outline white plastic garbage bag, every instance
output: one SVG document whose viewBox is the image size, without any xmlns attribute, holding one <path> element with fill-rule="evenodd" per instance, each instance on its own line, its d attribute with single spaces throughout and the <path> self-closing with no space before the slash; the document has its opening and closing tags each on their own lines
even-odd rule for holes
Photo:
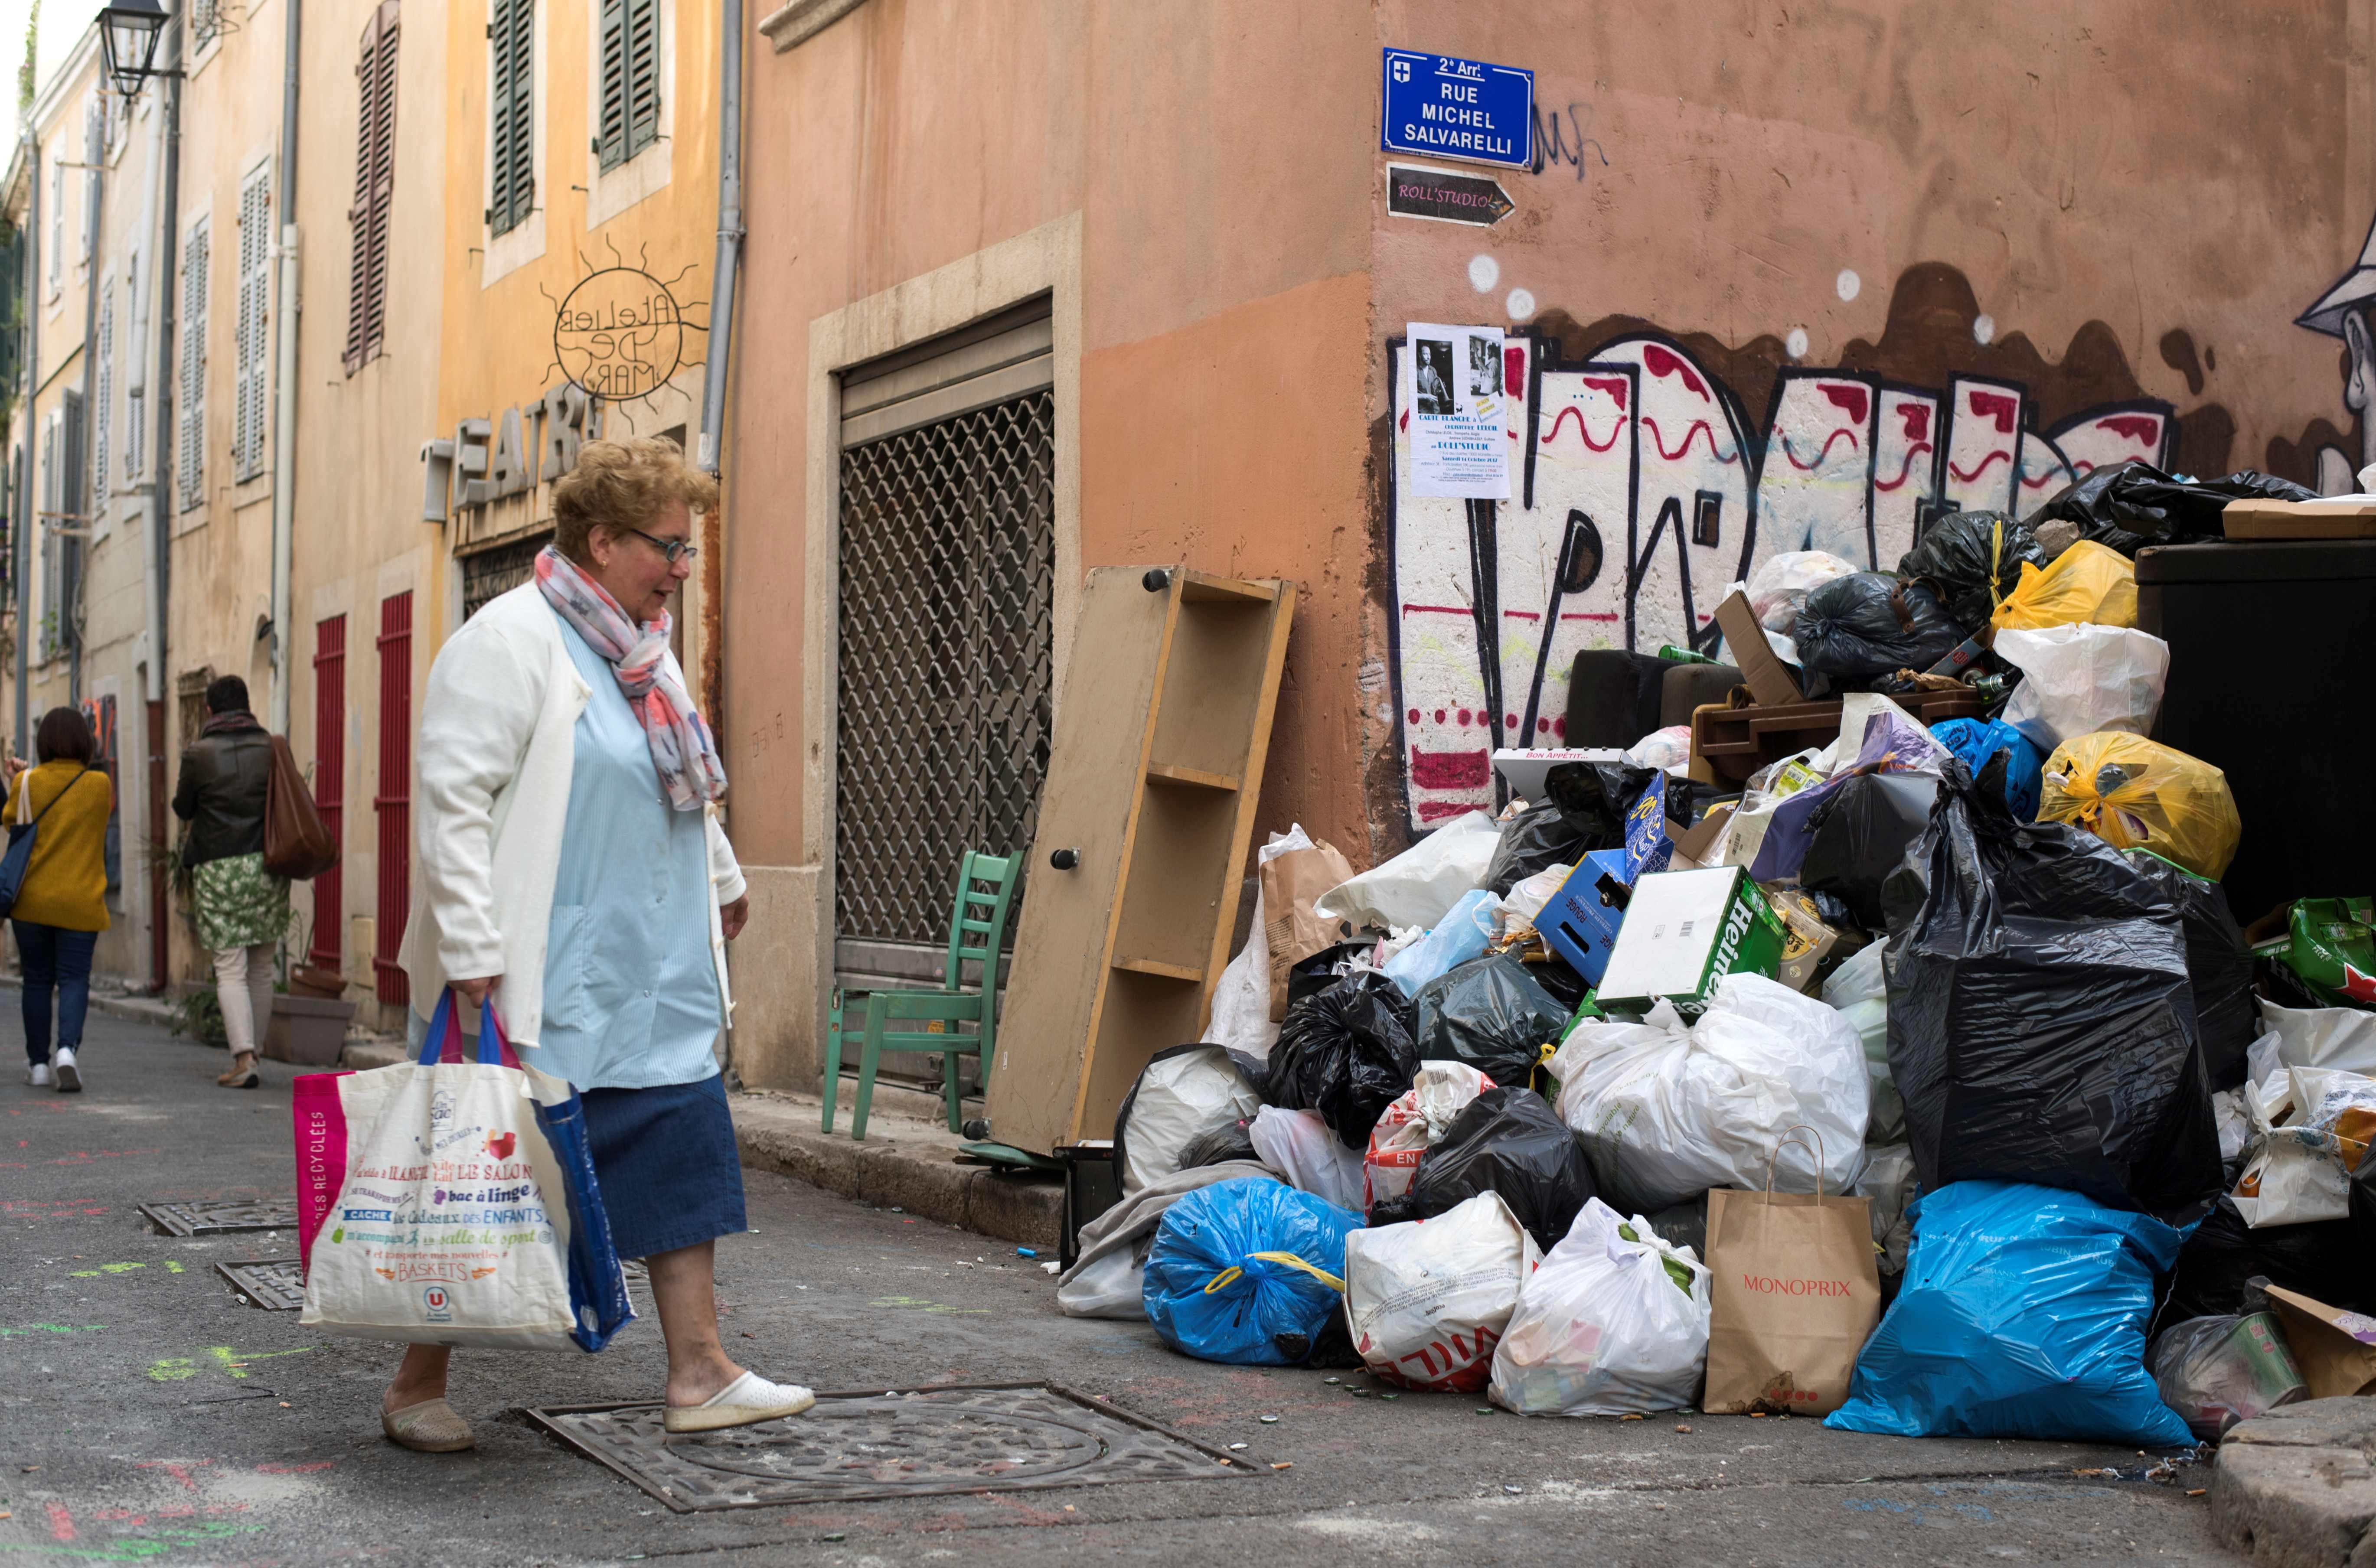
<svg viewBox="0 0 2376 1568">
<path fill-rule="evenodd" d="M 2251 1132 L 2251 1091 L 2246 1087 L 2215 1092 L 2211 1097 L 2222 1164 L 2240 1158 L 2249 1144 Z"/>
<path fill-rule="evenodd" d="M 1116 1133 L 1121 1194 L 1127 1198 L 1155 1180 L 1179 1170 L 1184 1148 L 1198 1136 L 1218 1125 L 1252 1117 L 1263 1103 L 1221 1047 L 1203 1045 L 1174 1049 L 1158 1055 L 1142 1073 L 1117 1116 Z"/>
<path fill-rule="evenodd" d="M 1363 1212 L 1364 1152 L 1343 1145 L 1317 1111 L 1288 1111 L 1276 1106 L 1263 1106 L 1253 1117 L 1248 1134 L 1262 1161 L 1295 1187 L 1357 1214 Z"/>
<path fill-rule="evenodd" d="M 2263 1082 L 2275 1069 L 2284 1067 L 2335 1068 L 2376 1076 L 2376 1013 L 2347 1007 L 2303 1009 L 2288 1008 L 2262 999 L 2259 1007 L 2266 1031 L 2247 1054 L 2253 1083 Z"/>
<path fill-rule="evenodd" d="M 1364 1162 L 1364 1211 L 1380 1202 L 1401 1196 L 1409 1190 L 1423 1153 L 1440 1140 L 1450 1124 L 1477 1096 L 1495 1085 L 1475 1067 L 1455 1061 L 1423 1061 L 1410 1088 L 1389 1105 L 1372 1133 Z"/>
<path fill-rule="evenodd" d="M 2007 629 L 1997 632 L 1991 647 L 1998 657 L 2020 669 L 2024 675 L 2001 717 L 2045 752 L 2074 737 L 2109 730 L 2148 735 L 2162 698 L 2169 660 L 2168 645 L 2157 637 L 2134 629 L 2082 623 L 2031 630 Z"/>
<path fill-rule="evenodd" d="M 1494 1348 L 1507 1325 L 1523 1284 L 1540 1260 L 1538 1247 L 1499 1194 L 1486 1191 L 1431 1219 L 1354 1230 L 1346 1239 L 1346 1304 L 1352 1342 L 1373 1375 L 1411 1388 L 1475 1393 L 1487 1386 Z"/>
<path fill-rule="evenodd" d="M 2334 1069 L 2287 1067 L 2284 1077 L 2254 1086 L 2246 1098 L 2252 1133 L 2249 1159 L 2231 1198 L 2249 1228 L 2259 1228 L 2347 1218 L 2350 1177 L 2376 1137 L 2376 1077 Z"/>
<path fill-rule="evenodd" d="M 1690 766 L 1691 745 L 1691 728 L 1688 723 L 1662 728 L 1643 737 L 1625 752 L 1624 760 L 1634 766 L 1657 768 L 1674 773 L 1685 773 Z"/>
<path fill-rule="evenodd" d="M 1844 961 L 1824 983 L 1822 1000 L 1835 1009 L 1859 1034 L 1864 1053 L 1871 1093 L 1867 1142 L 1876 1146 L 1902 1142 L 1906 1139 L 1904 1103 L 1895 1087 L 1887 1057 L 1886 1019 L 1886 989 L 1883 964 L 1885 943 L 1876 940 Z"/>
<path fill-rule="evenodd" d="M 1696 1397 L 1705 1365 L 1710 1320 L 1709 1274 L 1691 1247 L 1674 1248 L 1659 1239 L 1643 1216 L 1628 1221 L 1596 1197 L 1586 1202 L 1565 1237 L 1527 1280 L 1494 1355 L 1490 1387 L 1492 1401 L 1517 1413 L 1580 1416 L 1642 1414 L 1688 1408 Z"/>
<path fill-rule="evenodd" d="M 1759 564 L 1742 587 L 1753 613 L 1767 631 L 1793 636 L 1799 612 L 1809 591 L 1834 577 L 1853 575 L 1862 569 L 1837 555 L 1819 551 L 1777 552 Z"/>
<path fill-rule="evenodd" d="M 1494 913 L 1496 941 L 1504 940 L 1520 929 L 1532 927 L 1538 916 L 1575 869 L 1574 865 L 1556 865 L 1519 881 L 1501 899 Z"/>
<path fill-rule="evenodd" d="M 1656 1004 L 1642 1024 L 1584 1020 L 1568 1035 L 1548 1068 L 1559 1084 L 1562 1118 L 1582 1136 L 1596 1171 L 1636 1205 L 1651 1210 L 1687 1201 L 1716 1186 L 1763 1188 L 1771 1153 L 1775 1191 L 1816 1193 L 1819 1142 L 1824 1192 L 1849 1189 L 1861 1170 L 1871 1099 L 1864 1051 L 1857 1032 L 1836 1010 L 1764 976 L 1736 972 L 1723 980 L 1701 1020 L 1687 1029 L 1669 1004 Z M 1781 1134 L 1795 1124 L 1811 1128 L 1817 1139 L 1783 1141 Z"/>
<path fill-rule="evenodd" d="M 1409 849 L 1324 895 L 1313 907 L 1320 915 L 1377 929 L 1435 926 L 1464 894 L 1483 885 L 1501 829 L 1482 810 L 1447 821 Z"/>
</svg>

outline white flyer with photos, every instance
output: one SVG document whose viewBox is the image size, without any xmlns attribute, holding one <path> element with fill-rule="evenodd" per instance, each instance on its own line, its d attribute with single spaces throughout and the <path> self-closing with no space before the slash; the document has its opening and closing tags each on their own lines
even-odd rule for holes
<svg viewBox="0 0 2376 1568">
<path fill-rule="evenodd" d="M 1507 499 L 1510 495 L 1503 402 L 1503 332 L 1498 328 L 1412 324 L 1408 328 L 1410 367 L 1409 432 L 1412 494 L 1423 497 Z"/>
</svg>

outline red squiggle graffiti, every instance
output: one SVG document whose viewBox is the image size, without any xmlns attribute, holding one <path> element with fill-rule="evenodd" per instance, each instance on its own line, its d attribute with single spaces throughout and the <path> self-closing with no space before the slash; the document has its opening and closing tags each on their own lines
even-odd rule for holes
<svg viewBox="0 0 2376 1568">
<path fill-rule="evenodd" d="M 1876 478 L 1873 488 L 1882 493 L 1895 492 L 1907 481 L 1915 458 L 1934 449 L 1928 441 L 1919 441 L 1907 451 L 1899 473 L 1895 480 L 1884 482 Z M 1927 415 L 1927 410 L 1919 410 Z"/>
<path fill-rule="evenodd" d="M 1686 387 L 1705 400 L 1709 397 L 1705 384 L 1683 358 L 1657 344 L 1645 344 L 1643 350 L 1645 366 L 1656 376 L 1662 377 L 1680 374 Z"/>
<path fill-rule="evenodd" d="M 1711 428 L 1705 421 L 1694 420 L 1680 445 L 1671 451 L 1667 448 L 1656 422 L 1645 414 L 1640 422 L 1652 434 L 1657 450 L 1664 460 L 1676 461 L 1687 454 L 1694 436 L 1703 433 L 1706 434 L 1712 457 L 1720 462 L 1730 464 L 1739 460 L 1738 451 L 1730 456 L 1724 455 L 1717 446 Z"/>
<path fill-rule="evenodd" d="M 1955 465 L 1951 459 L 1948 466 L 1951 475 L 1959 481 L 1969 482 L 1985 473 L 1993 463 L 2002 460 L 2011 464 L 2011 453 L 1999 448 L 1989 453 L 1971 469 L 1967 471 Z"/>
<path fill-rule="evenodd" d="M 1576 419 L 1580 439 L 1591 450 L 1597 453 L 1609 451 L 1615 444 L 1622 426 L 1622 420 L 1612 425 L 1610 435 L 1603 442 L 1594 442 L 1588 433 L 1588 427 L 1580 410 L 1572 406 L 1559 410 L 1550 432 L 1540 437 L 1540 444 L 1548 446 L 1557 435 L 1566 419 L 1572 415 Z"/>
<path fill-rule="evenodd" d="M 1841 429 L 1830 433 L 1816 458 L 1811 461 L 1800 461 L 1786 434 L 1781 436 L 1781 445 L 1786 457 L 1792 465 L 1802 471 L 1810 471 L 1822 464 L 1827 457 L 1833 445 L 1837 441 L 1847 440 L 1853 452 L 1859 449 L 1855 434 L 1848 430 Z"/>
</svg>

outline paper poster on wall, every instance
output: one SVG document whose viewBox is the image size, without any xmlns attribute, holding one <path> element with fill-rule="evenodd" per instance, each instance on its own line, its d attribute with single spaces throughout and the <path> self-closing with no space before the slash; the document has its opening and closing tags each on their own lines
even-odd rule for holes
<svg viewBox="0 0 2376 1568">
<path fill-rule="evenodd" d="M 1413 324 L 1408 327 L 1413 367 L 1409 428 L 1412 492 L 1417 496 L 1508 499 L 1510 494 L 1503 398 L 1503 331 L 1495 328 Z"/>
</svg>

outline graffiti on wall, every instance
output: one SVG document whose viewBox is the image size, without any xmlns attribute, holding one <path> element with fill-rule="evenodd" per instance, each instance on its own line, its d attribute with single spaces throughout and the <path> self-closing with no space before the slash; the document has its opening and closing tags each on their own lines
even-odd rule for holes
<svg viewBox="0 0 2376 1568">
<path fill-rule="evenodd" d="M 1506 502 L 1424 499 L 1408 492 L 1409 363 L 1400 339 L 1387 344 L 1394 413 L 1389 541 L 1393 658 L 1409 826 L 1419 831 L 1495 801 L 1490 754 L 1495 747 L 1564 744 L 1568 672 L 1579 650 L 1714 645 L 1713 610 L 1731 585 L 1776 552 L 1819 549 L 1870 567 L 1893 566 L 1932 517 L 1955 509 L 1995 508 L 2026 515 L 2071 481 L 2103 465 L 2138 457 L 2198 472 L 2225 472 L 2235 425 L 2216 403 L 2180 412 L 2144 393 L 2109 327 L 2090 321 L 2050 362 L 2020 334 L 1999 337 L 1959 271 L 1931 263 L 1901 274 L 1880 339 L 1851 342 L 1830 367 L 1802 364 L 1803 337 L 1763 337 L 1740 347 L 1620 316 L 1582 325 L 1553 310 L 1508 338 L 1503 368 L 1513 496 Z"/>
</svg>

